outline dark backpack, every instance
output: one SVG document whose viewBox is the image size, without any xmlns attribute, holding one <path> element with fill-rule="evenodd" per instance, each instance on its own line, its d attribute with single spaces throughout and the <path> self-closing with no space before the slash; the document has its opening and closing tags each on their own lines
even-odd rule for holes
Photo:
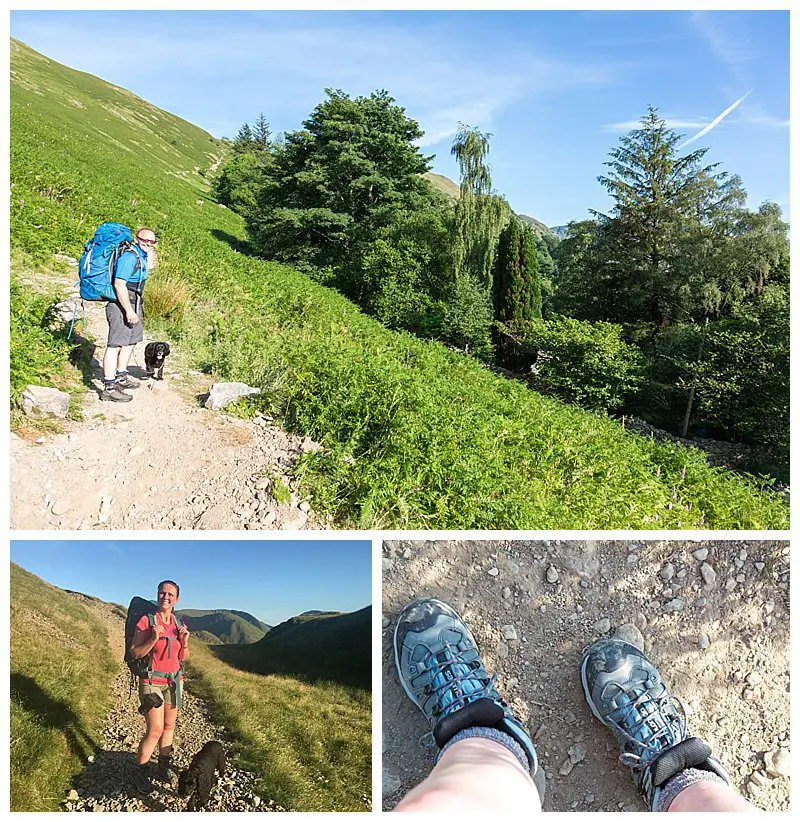
<svg viewBox="0 0 800 822">
<path fill-rule="evenodd" d="M 141 259 L 134 246 L 132 231 L 127 226 L 113 222 L 106 222 L 99 226 L 92 237 L 86 242 L 79 264 L 79 277 L 80 295 L 82 299 L 93 301 L 103 300 L 116 301 L 117 297 L 114 289 L 113 282 L 117 261 L 126 251 L 131 251 L 137 255 L 136 271 L 141 265 Z"/>
<path fill-rule="evenodd" d="M 134 596 L 129 604 L 125 627 L 125 649 L 124 660 L 133 676 L 148 679 L 152 674 L 152 652 L 135 660 L 131 652 L 131 647 L 137 630 L 136 625 L 143 615 L 147 615 L 150 628 L 155 627 L 157 608 L 156 604 L 140 597 Z M 177 628 L 181 628 L 183 624 L 179 617 L 173 612 Z"/>
</svg>

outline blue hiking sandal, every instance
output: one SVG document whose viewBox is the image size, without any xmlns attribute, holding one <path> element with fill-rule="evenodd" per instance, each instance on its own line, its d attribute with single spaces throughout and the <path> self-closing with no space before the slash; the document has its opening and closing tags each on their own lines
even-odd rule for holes
<svg viewBox="0 0 800 822">
<path fill-rule="evenodd" d="M 685 709 L 679 700 L 672 696 L 653 663 L 635 646 L 618 639 L 603 639 L 585 650 L 580 670 L 585 697 L 594 716 L 613 733 L 621 749 L 620 762 L 631 769 L 637 788 L 646 800 L 651 811 L 657 810 L 662 789 L 672 777 L 688 768 L 711 772 L 730 786 L 731 781 L 720 761 L 712 756 L 709 744 L 697 737 L 688 737 Z"/>
<path fill-rule="evenodd" d="M 440 600 L 431 598 L 417 600 L 408 604 L 397 618 L 393 640 L 395 661 L 401 685 L 412 702 L 419 707 L 431 727 L 437 745 L 441 750 L 459 731 L 476 727 L 493 728 L 509 736 L 520 746 L 528 761 L 529 770 L 541 797 L 544 793 L 544 775 L 540 768 L 533 743 L 526 729 L 502 699 L 495 686 L 496 675 L 489 677 L 483 664 L 473 635 L 454 609 Z"/>
</svg>

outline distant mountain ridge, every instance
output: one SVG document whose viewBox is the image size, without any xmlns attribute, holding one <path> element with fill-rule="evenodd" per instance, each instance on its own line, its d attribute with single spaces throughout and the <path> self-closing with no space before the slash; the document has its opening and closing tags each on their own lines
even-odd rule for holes
<svg viewBox="0 0 800 822">
<path fill-rule="evenodd" d="M 219 643 L 236 645 L 253 643 L 258 641 L 272 628 L 247 612 L 227 609 L 201 610 L 197 609 L 181 609 L 176 612 L 191 632 L 202 632 L 213 635 Z"/>
<path fill-rule="evenodd" d="M 538 238 L 550 236 L 556 239 L 562 239 L 567 226 L 560 226 L 551 228 L 535 218 L 517 212 L 517 216 L 526 224 L 531 226 Z M 460 185 L 443 175 L 431 172 L 426 172 L 422 176 L 454 200 L 458 199 L 460 195 Z"/>
<path fill-rule="evenodd" d="M 215 646 L 212 651 L 227 663 L 260 674 L 284 674 L 314 680 L 331 680 L 366 689 L 371 688 L 371 605 L 352 613 L 308 612 L 291 618 L 270 629 L 262 639 L 253 644 L 236 646 Z"/>
</svg>

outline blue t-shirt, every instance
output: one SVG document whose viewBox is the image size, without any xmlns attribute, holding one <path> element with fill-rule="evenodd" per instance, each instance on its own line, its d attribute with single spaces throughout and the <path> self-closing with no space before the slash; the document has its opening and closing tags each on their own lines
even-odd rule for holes
<svg viewBox="0 0 800 822">
<path fill-rule="evenodd" d="M 141 291 L 148 274 L 147 265 L 147 253 L 137 247 L 137 251 L 126 251 L 119 259 L 116 265 L 114 278 L 123 280 L 127 282 L 129 287 L 137 291 Z"/>
</svg>

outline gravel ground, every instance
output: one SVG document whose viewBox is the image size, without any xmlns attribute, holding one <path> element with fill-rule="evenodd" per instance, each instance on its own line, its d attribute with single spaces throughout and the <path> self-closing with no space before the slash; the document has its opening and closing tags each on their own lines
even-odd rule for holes
<svg viewBox="0 0 800 822">
<path fill-rule="evenodd" d="M 686 705 L 690 733 L 705 738 L 731 774 L 735 788 L 763 811 L 787 811 L 789 800 L 789 543 L 773 541 L 480 541 L 391 541 L 383 546 L 383 805 L 388 811 L 430 772 L 434 752 L 431 734 L 420 712 L 409 701 L 398 682 L 391 647 L 394 618 L 410 599 L 433 595 L 451 603 L 471 627 L 490 673 L 498 672 L 498 689 L 518 716 L 529 724 L 547 780 L 545 811 L 644 811 L 628 771 L 617 762 L 618 752 L 611 734 L 590 715 L 577 674 L 583 649 L 602 636 L 618 632 L 641 641 L 671 689 Z"/>
<path fill-rule="evenodd" d="M 136 690 L 130 693 L 130 674 L 122 662 L 124 639 L 124 623 L 120 610 L 112 605 L 77 594 L 73 594 L 106 625 L 112 650 L 121 667 L 113 685 L 114 705 L 105 723 L 103 748 L 87 766 L 64 801 L 65 809 L 71 811 L 184 811 L 187 800 L 180 798 L 173 787 L 155 780 L 156 756 L 150 764 L 153 790 L 148 796 L 140 795 L 131 784 L 137 746 L 144 731 L 144 721 L 138 710 Z M 178 770 L 187 767 L 195 753 L 208 741 L 214 739 L 226 741 L 226 729 L 211 722 L 205 703 L 193 695 L 188 681 L 176 728 L 173 761 Z M 254 775 L 237 769 L 229 755 L 226 773 L 212 792 L 206 811 L 280 811 L 285 809 L 254 794 Z"/>
</svg>

